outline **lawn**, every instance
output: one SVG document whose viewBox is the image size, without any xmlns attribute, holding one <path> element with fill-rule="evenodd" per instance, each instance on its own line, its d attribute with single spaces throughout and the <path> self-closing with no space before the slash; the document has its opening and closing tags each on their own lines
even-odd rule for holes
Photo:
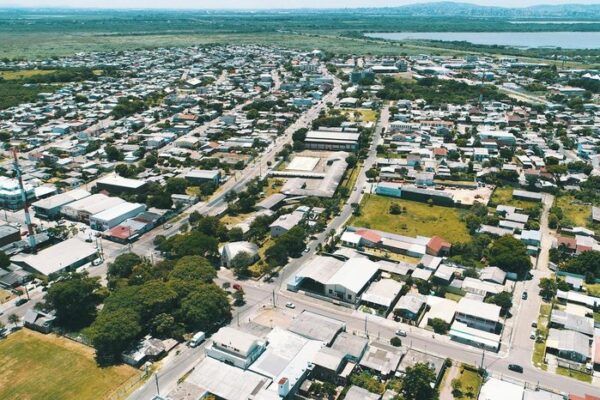
<svg viewBox="0 0 600 400">
<path fill-rule="evenodd" d="M 430 206 L 424 203 L 375 195 L 366 195 L 361 205 L 361 215 L 352 218 L 349 224 L 358 227 L 365 227 L 414 237 L 418 235 L 427 236 L 440 236 L 452 243 L 469 242 L 471 238 L 465 224 L 460 220 L 461 214 L 460 209 L 438 206 Z M 389 214 L 390 206 L 395 203 L 399 204 L 405 211 L 398 215 Z"/>
<path fill-rule="evenodd" d="M 285 180 L 281 179 L 272 178 L 268 178 L 267 181 L 267 186 L 264 187 L 263 190 L 265 194 L 265 199 L 273 194 L 279 193 L 281 189 L 285 183 Z"/>
<path fill-rule="evenodd" d="M 12 80 L 33 77 L 31 76 L 46 75 L 56 71 L 54 70 L 17 70 L 13 71 L 0 71 L 0 77 L 6 80 Z"/>
<path fill-rule="evenodd" d="M 546 337 L 548 333 L 547 326 L 552 307 L 550 304 L 543 304 L 540 306 L 540 310 L 537 323 L 537 331 L 539 335 Z M 532 357 L 533 364 L 537 367 L 547 371 L 547 366 L 544 362 L 545 350 L 545 342 L 539 343 L 537 341 L 534 345 L 534 351 Z"/>
<path fill-rule="evenodd" d="M 591 205 L 587 204 L 582 204 L 572 196 L 567 195 L 556 197 L 554 206 L 561 208 L 564 216 L 563 221 L 563 226 L 567 222 L 576 226 L 587 227 L 591 222 Z"/>
<path fill-rule="evenodd" d="M 344 113 L 351 121 L 366 122 L 375 122 L 377 119 L 377 111 L 369 109 L 342 109 L 342 113 Z M 354 113 L 359 113 L 360 115 L 359 120 L 355 119 Z"/>
<path fill-rule="evenodd" d="M 344 180 L 342 183 L 342 187 L 344 187 L 351 191 L 353 188 L 357 180 L 361 170 L 362 166 L 358 163 L 353 169 L 346 172 L 346 175 Z"/>
<path fill-rule="evenodd" d="M 446 292 L 444 295 L 445 298 L 453 301 L 458 302 L 464 297 L 462 296 L 454 293 Z"/>
<path fill-rule="evenodd" d="M 461 395 L 457 396 L 453 396 L 455 400 L 464 400 L 471 399 L 479 393 L 480 387 L 482 384 L 482 378 L 474 367 L 468 366 L 463 364 L 460 368 L 460 373 L 457 378 L 461 384 L 460 386 L 461 388 Z"/>
<path fill-rule="evenodd" d="M 585 283 L 585 288 L 587 292 L 590 296 L 599 297 L 600 297 L 600 283 L 590 284 Z"/>
<path fill-rule="evenodd" d="M 570 377 L 587 383 L 592 383 L 592 376 L 588 374 L 579 371 L 573 370 L 568 369 L 563 367 L 557 367 L 555 372 L 559 375 Z"/>
<path fill-rule="evenodd" d="M 512 196 L 514 188 L 510 187 L 497 187 L 494 191 L 491 198 L 490 202 L 496 205 L 507 205 L 523 209 L 535 208 L 540 206 L 540 203 L 521 200 L 515 199 Z"/>
<path fill-rule="evenodd" d="M 365 251 L 366 253 L 371 254 L 375 256 L 401 262 L 405 262 L 409 264 L 416 265 L 420 262 L 420 258 L 412 257 L 407 255 L 399 254 L 379 249 L 371 248 L 366 248 Z"/>
<path fill-rule="evenodd" d="M 13 399 L 42 400 L 52 399 L 69 400 L 93 400 L 105 398 L 126 382 L 135 380 L 140 372 L 131 367 L 123 365 L 105 368 L 100 368 L 96 365 L 92 349 L 67 339 L 51 335 L 45 335 L 25 329 L 11 335 L 5 340 L 0 342 L 0 399 L 8 400 Z"/>
</svg>

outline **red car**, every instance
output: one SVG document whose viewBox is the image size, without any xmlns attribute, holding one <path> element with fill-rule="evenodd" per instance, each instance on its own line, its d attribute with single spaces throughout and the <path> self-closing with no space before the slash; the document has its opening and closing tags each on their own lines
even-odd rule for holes
<svg viewBox="0 0 600 400">
<path fill-rule="evenodd" d="M 238 283 L 236 283 L 232 285 L 233 289 L 236 289 L 234 290 L 238 291 L 242 290 L 242 286 Z"/>
</svg>

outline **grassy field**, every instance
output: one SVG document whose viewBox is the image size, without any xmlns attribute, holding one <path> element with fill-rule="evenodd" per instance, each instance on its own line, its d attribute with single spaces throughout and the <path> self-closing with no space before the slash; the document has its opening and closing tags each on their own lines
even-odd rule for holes
<svg viewBox="0 0 600 400">
<path fill-rule="evenodd" d="M 497 187 L 494 191 L 491 198 L 491 203 L 498 205 L 507 205 L 512 206 L 517 208 L 526 209 L 539 207 L 540 203 L 525 201 L 512 198 L 513 191 L 513 187 Z"/>
<path fill-rule="evenodd" d="M 7 80 L 12 80 L 26 78 L 34 76 L 42 75 L 46 75 L 51 73 L 56 70 L 18 70 L 16 71 L 0 71 L 0 78 Z"/>
<path fill-rule="evenodd" d="M 350 121 L 365 122 L 375 122 L 377 119 L 377 111 L 369 109 L 342 109 L 341 113 L 346 114 Z M 355 113 L 361 114 L 359 118 L 355 118 Z"/>
<path fill-rule="evenodd" d="M 454 396 L 454 400 L 466 400 L 471 399 L 479 393 L 480 387 L 482 384 L 482 378 L 474 367 L 463 365 L 460 368 L 460 373 L 456 379 L 460 380 L 461 386 L 461 396 Z"/>
<path fill-rule="evenodd" d="M 15 296 L 12 292 L 2 289 L 0 289 L 0 304 L 7 302 Z"/>
<path fill-rule="evenodd" d="M 444 298 L 455 301 L 456 302 L 460 301 L 463 297 L 463 296 L 453 293 L 447 292 L 444 294 Z"/>
<path fill-rule="evenodd" d="M 379 249 L 369 248 L 364 251 L 375 256 L 401 262 L 405 262 L 414 265 L 418 265 L 420 258 L 411 257 L 406 255 L 394 253 Z"/>
<path fill-rule="evenodd" d="M 133 368 L 125 365 L 106 368 L 100 368 L 96 365 L 92 349 L 67 339 L 26 330 L 23 330 L 9 336 L 6 340 L 0 342 L 0 399 L 7 400 L 15 399 L 40 400 L 83 400 L 87 399 L 94 400 L 105 398 L 121 385 L 135 378 L 140 372 Z"/>
<path fill-rule="evenodd" d="M 592 376 L 588 374 L 581 372 L 573 370 L 570 370 L 566 368 L 562 367 L 557 367 L 556 372 L 559 375 L 570 377 L 587 383 L 592 383 Z"/>
<path fill-rule="evenodd" d="M 572 196 L 568 195 L 556 197 L 554 205 L 561 208 L 564 215 L 564 219 L 576 226 L 587 227 L 591 222 L 591 205 L 587 204 L 582 204 Z"/>
<path fill-rule="evenodd" d="M 546 337 L 548 333 L 548 329 L 547 327 L 552 306 L 549 304 L 543 304 L 540 306 L 540 310 L 537 323 L 537 330 L 539 335 Z M 532 357 L 533 365 L 544 370 L 547 370 L 547 366 L 544 362 L 545 350 L 545 342 L 540 343 L 536 342 L 534 345 L 534 351 Z"/>
<path fill-rule="evenodd" d="M 585 288 L 587 292 L 590 296 L 600 297 L 600 283 L 590 284 L 585 283 Z"/>
<path fill-rule="evenodd" d="M 429 236 L 440 236 L 452 243 L 469 242 L 471 238 L 465 225 L 461 220 L 461 211 L 455 208 L 428 205 L 423 203 L 375 195 L 366 195 L 361 205 L 361 216 L 351 218 L 350 225 L 375 229 L 404 235 L 414 237 L 418 235 Z M 389 214 L 390 206 L 395 203 L 407 209 L 399 215 Z"/>
</svg>

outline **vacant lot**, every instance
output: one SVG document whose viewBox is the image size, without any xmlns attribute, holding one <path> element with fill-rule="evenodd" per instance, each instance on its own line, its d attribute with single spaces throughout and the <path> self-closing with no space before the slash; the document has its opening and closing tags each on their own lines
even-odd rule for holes
<svg viewBox="0 0 600 400">
<path fill-rule="evenodd" d="M 17 399 L 36 400 L 82 400 L 86 399 L 95 400 L 105 398 L 122 384 L 135 376 L 138 371 L 128 366 L 119 366 L 107 368 L 99 368 L 95 362 L 93 352 L 90 348 L 54 335 L 44 335 L 26 329 L 9 336 L 6 340 L 0 342 L 0 399 L 7 400 Z"/>
<path fill-rule="evenodd" d="M 458 377 L 456 378 L 460 383 L 460 389 L 453 398 L 456 400 L 467 400 L 472 398 L 478 394 L 482 383 L 482 377 L 478 373 L 475 367 L 469 366 L 463 364 L 460 368 L 460 372 Z"/>
<path fill-rule="evenodd" d="M 461 220 L 461 211 L 455 208 L 436 206 L 430 206 L 424 203 L 373 195 L 366 195 L 361 205 L 361 216 L 351 218 L 350 225 L 375 229 L 414 237 L 418 235 L 427 236 L 440 236 L 452 243 L 469 242 L 471 238 L 465 225 Z M 397 215 L 390 214 L 390 208 L 393 203 L 399 204 L 403 210 L 401 214 Z"/>
<path fill-rule="evenodd" d="M 563 221 L 566 222 L 575 226 L 585 227 L 591 224 L 591 215 L 592 209 L 590 204 L 583 204 L 572 196 L 568 195 L 562 196 L 556 197 L 554 205 L 561 208 L 564 216 Z"/>
<path fill-rule="evenodd" d="M 512 196 L 514 188 L 510 187 L 497 187 L 494 191 L 492 196 L 491 201 L 494 205 L 505 205 L 512 206 L 517 208 L 526 209 L 539 207 L 540 203 L 536 202 L 532 202 L 515 199 Z"/>
<path fill-rule="evenodd" d="M 56 70 L 16 70 L 14 71 L 0 71 L 0 77 L 6 80 L 12 80 L 26 78 L 39 75 L 46 75 L 51 73 Z"/>
</svg>

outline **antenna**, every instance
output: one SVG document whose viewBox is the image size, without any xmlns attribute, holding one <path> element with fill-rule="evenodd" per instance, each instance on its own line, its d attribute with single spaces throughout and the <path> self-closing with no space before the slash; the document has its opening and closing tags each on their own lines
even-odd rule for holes
<svg viewBox="0 0 600 400">
<path fill-rule="evenodd" d="M 25 218 L 25 222 L 27 226 L 28 230 L 28 239 L 29 245 L 33 253 L 36 253 L 36 244 L 34 235 L 34 231 L 29 212 L 28 202 L 27 195 L 25 191 L 20 168 L 17 155 L 17 150 L 14 146 L 12 150 L 14 159 L 14 169 L 16 173 L 21 194 L 21 198 L 23 202 L 23 206 Z"/>
</svg>

